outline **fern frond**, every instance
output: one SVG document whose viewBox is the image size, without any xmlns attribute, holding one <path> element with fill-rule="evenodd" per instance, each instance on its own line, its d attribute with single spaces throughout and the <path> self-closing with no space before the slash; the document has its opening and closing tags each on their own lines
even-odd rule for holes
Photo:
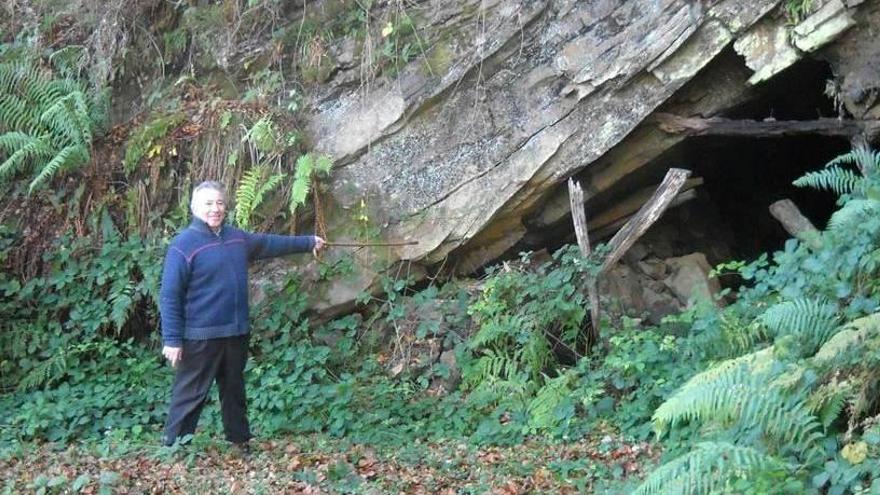
<svg viewBox="0 0 880 495">
<path fill-rule="evenodd" d="M 19 382 L 17 387 L 19 391 L 25 391 L 32 390 L 44 385 L 49 385 L 63 376 L 67 371 L 67 354 L 66 350 L 59 350 L 30 370 Z"/>
<path fill-rule="evenodd" d="M 241 227 L 246 229 L 249 225 L 249 215 L 253 211 L 258 187 L 264 172 L 262 168 L 258 166 L 248 170 L 243 174 L 235 194 L 235 221 Z"/>
<path fill-rule="evenodd" d="M 43 167 L 35 178 L 30 182 L 28 190 L 29 194 L 42 184 L 46 182 L 60 170 L 65 169 L 73 168 L 85 163 L 89 160 L 89 151 L 81 144 L 74 144 L 66 147 L 60 151 Z"/>
<path fill-rule="evenodd" d="M 733 477 L 748 479 L 761 472 L 784 472 L 792 468 L 789 465 L 754 448 L 739 446 L 723 442 L 705 442 L 697 444 L 694 450 L 665 464 L 656 470 L 634 491 L 634 495 L 677 494 L 704 494 L 713 493 L 723 488 L 729 479 Z"/>
<path fill-rule="evenodd" d="M 47 142 L 47 137 L 35 138 L 31 137 L 26 141 L 20 139 L 20 136 L 12 136 L 9 141 L 20 141 L 23 145 L 15 150 L 0 166 L 0 179 L 4 179 L 14 174 L 28 161 L 33 161 L 39 158 L 48 158 L 52 156 L 54 151 Z"/>
<path fill-rule="evenodd" d="M 275 152 L 278 145 L 279 137 L 276 127 L 271 117 L 267 115 L 259 120 L 248 130 L 243 139 L 251 141 L 258 151 L 265 153 Z"/>
<path fill-rule="evenodd" d="M 296 162 L 296 167 L 294 175 L 294 180 L 291 186 L 289 206 L 290 213 L 294 214 L 298 206 L 304 204 L 308 195 L 311 185 L 311 177 L 313 169 L 313 160 L 311 154 L 304 154 L 299 157 Z"/>
<path fill-rule="evenodd" d="M 846 405 L 848 397 L 852 394 L 852 385 L 848 383 L 842 384 L 834 381 L 821 386 L 809 396 L 806 405 L 812 414 L 819 418 L 823 428 L 827 429 L 831 424 L 840 414 Z"/>
<path fill-rule="evenodd" d="M 248 228 L 250 225 L 250 218 L 252 214 L 262 202 L 265 195 L 279 185 L 286 175 L 284 174 L 277 174 L 270 176 L 264 183 L 263 178 L 267 169 L 263 166 L 257 166 L 245 172 L 236 191 L 235 221 L 241 228 Z"/>
<path fill-rule="evenodd" d="M 756 387 L 757 379 L 743 362 L 733 366 L 726 362 L 694 377 L 656 409 L 652 417 L 655 431 L 658 437 L 679 423 L 697 420 L 704 421 L 709 420 L 724 422 L 734 419 L 737 415 L 738 409 Z"/>
<path fill-rule="evenodd" d="M 476 333 L 468 342 L 468 347 L 474 350 L 490 346 L 496 346 L 512 335 L 516 335 L 524 324 L 523 318 L 519 315 L 499 315 L 497 320 L 483 322 Z"/>
<path fill-rule="evenodd" d="M 865 220 L 867 218 L 875 216 L 880 212 L 880 201 L 869 199 L 860 199 L 854 198 L 847 201 L 841 208 L 834 212 L 828 222 L 828 229 L 838 231 L 849 229 Z"/>
<path fill-rule="evenodd" d="M 722 425 L 737 425 L 741 428 L 759 428 L 771 441 L 775 441 L 780 447 L 792 449 L 795 454 L 811 462 L 819 458 L 820 450 L 818 446 L 821 427 L 797 395 L 787 394 L 781 384 L 771 381 L 769 373 L 774 366 L 771 347 L 753 354 L 726 361 L 692 378 L 656 410 L 652 418 L 657 435 L 661 436 L 669 429 L 682 422 L 698 421 Z"/>
<path fill-rule="evenodd" d="M 813 352 L 830 338 L 838 326 L 837 309 L 835 305 L 826 300 L 797 299 L 793 301 L 786 301 L 770 307 L 758 318 L 775 337 L 786 335 L 794 335 L 802 342 L 808 344 Z"/>
<path fill-rule="evenodd" d="M 685 383 L 674 395 L 658 408 L 654 415 L 655 426 L 663 430 L 667 427 L 674 426 L 675 420 L 679 415 L 674 412 L 679 409 L 672 400 L 680 394 L 684 397 L 707 386 L 714 386 L 716 382 L 720 380 L 735 383 L 741 383 L 745 376 L 738 374 L 743 370 L 756 374 L 763 374 L 768 372 L 776 362 L 773 357 L 773 348 L 769 347 L 758 351 L 735 358 L 723 361 L 709 369 L 694 376 Z"/>
<path fill-rule="evenodd" d="M 793 182 L 793 185 L 800 187 L 810 187 L 821 190 L 829 190 L 839 195 L 850 193 L 858 189 L 863 181 L 863 177 L 851 170 L 836 166 L 831 167 L 816 171 L 812 171 L 807 173 Z"/>
<path fill-rule="evenodd" d="M 8 179 L 17 172 L 26 168 L 37 169 L 37 175 L 31 179 L 29 188 L 31 192 L 63 168 L 68 168 L 87 163 L 96 121 L 93 117 L 94 106 L 87 96 L 83 85 L 76 80 L 56 77 L 51 71 L 36 63 L 34 54 L 25 51 L 12 54 L 10 60 L 0 63 L 0 131 L 5 131 L 0 138 L 0 156 L 4 160 L 0 167 L 0 180 Z"/>
<path fill-rule="evenodd" d="M 0 135 L 0 151 L 5 151 L 8 153 L 12 153 L 21 148 L 33 143 L 37 138 L 27 133 L 16 131 L 12 131 Z"/>
<path fill-rule="evenodd" d="M 39 131 L 39 116 L 41 112 L 41 108 L 26 101 L 11 93 L 0 93 L 0 128 L 11 130 L 26 131 L 30 133 L 35 133 Z"/>
<path fill-rule="evenodd" d="M 473 365 L 473 370 L 465 375 L 466 382 L 473 387 L 484 384 L 492 384 L 502 381 L 515 381 L 520 372 L 518 361 L 519 354 L 516 351 L 513 356 L 490 349 L 485 349 L 475 361 Z"/>
<path fill-rule="evenodd" d="M 110 317 L 117 331 L 117 333 L 121 331 L 123 326 L 128 319 L 128 315 L 132 311 L 134 300 L 132 296 L 135 291 L 134 284 L 129 280 L 122 288 L 112 291 L 109 298 L 111 308 Z"/>
<path fill-rule="evenodd" d="M 832 360 L 843 353 L 848 349 L 853 346 L 861 344 L 868 336 L 880 332 L 880 313 L 875 313 L 870 315 L 856 319 L 844 325 L 842 329 L 836 333 L 823 344 L 812 359 L 813 364 L 823 364 Z"/>
<path fill-rule="evenodd" d="M 85 97 L 81 92 L 77 91 L 61 97 L 42 113 L 40 117 L 40 122 L 53 131 L 56 139 L 71 144 L 83 144 L 88 145 L 92 139 L 91 125 L 88 115 L 88 107 L 85 101 Z"/>
<path fill-rule="evenodd" d="M 325 175 L 329 173 L 333 165 L 331 158 L 325 154 L 321 154 L 316 158 L 314 166 L 314 170 L 317 172 Z"/>
<path fill-rule="evenodd" d="M 870 175 L 880 168 L 880 151 L 874 151 L 867 147 L 860 146 L 856 146 L 849 152 L 837 157 L 826 164 L 826 168 L 837 167 L 841 165 L 855 165 L 866 175 Z"/>
<path fill-rule="evenodd" d="M 559 423 L 559 418 L 554 414 L 557 409 L 571 393 L 570 386 L 572 377 L 568 374 L 563 374 L 554 378 L 545 377 L 545 384 L 528 403 L 527 410 L 530 418 L 529 421 L 530 425 L 536 428 L 541 429 L 551 428 Z"/>
<path fill-rule="evenodd" d="M 725 311 L 720 314 L 720 327 L 722 335 L 727 345 L 727 349 L 728 355 L 735 355 L 750 351 L 756 347 L 759 343 L 767 341 L 769 337 L 764 326 L 754 321 L 746 324 L 739 315 L 733 311 Z"/>
<path fill-rule="evenodd" d="M 81 68 L 86 58 L 85 47 L 78 45 L 68 45 L 52 53 L 49 57 L 49 61 L 58 72 L 68 77 L 75 77 Z"/>
</svg>

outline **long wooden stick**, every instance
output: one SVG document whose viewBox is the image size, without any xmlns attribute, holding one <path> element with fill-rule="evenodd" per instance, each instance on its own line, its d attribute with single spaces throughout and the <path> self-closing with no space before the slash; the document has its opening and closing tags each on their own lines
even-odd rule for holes
<svg viewBox="0 0 880 495">
<path fill-rule="evenodd" d="M 365 247 L 388 246 L 396 246 L 417 245 L 419 241 L 406 241 L 408 242 L 376 243 L 356 243 L 334 242 L 325 242 L 324 245 L 330 247 Z"/>
<path fill-rule="evenodd" d="M 860 120 L 829 118 L 799 121 L 778 121 L 770 119 L 763 121 L 758 121 L 743 119 L 730 119 L 718 117 L 705 118 L 687 117 L 665 113 L 659 113 L 654 117 L 662 130 L 668 133 L 676 134 L 704 136 L 711 135 L 721 136 L 774 137 L 808 134 L 847 137 L 852 138 L 858 135 L 863 135 L 870 140 L 874 139 L 880 131 L 880 120 Z"/>
<path fill-rule="evenodd" d="M 570 178 L 568 184 L 571 212 L 577 239 L 581 252 L 584 257 L 589 257 L 592 253 L 589 239 L 587 223 L 584 204 L 584 194 L 580 183 Z M 599 325 L 600 319 L 600 314 L 599 299 L 597 287 L 597 278 L 591 277 L 588 283 L 588 296 L 590 304 L 591 330 L 588 336 L 588 345 L 591 346 L 599 341 L 600 331 Z"/>
<path fill-rule="evenodd" d="M 643 206 L 621 229 L 609 242 L 610 250 L 605 259 L 599 273 L 603 273 L 611 268 L 636 241 L 663 213 L 678 194 L 691 172 L 683 169 L 671 168 L 653 195 Z"/>
</svg>

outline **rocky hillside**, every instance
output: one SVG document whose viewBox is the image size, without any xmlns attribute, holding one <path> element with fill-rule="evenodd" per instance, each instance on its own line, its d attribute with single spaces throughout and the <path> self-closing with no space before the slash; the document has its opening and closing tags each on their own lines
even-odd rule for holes
<svg viewBox="0 0 880 495">
<path fill-rule="evenodd" d="M 662 0 L 576 2 L 569 0 L 415 1 L 191 2 L 187 5 L 119 0 L 108 3 L 83 1 L 63 7 L 7 1 L 2 38 L 42 50 L 45 64 L 77 49 L 78 74 L 96 90 L 110 90 L 108 132 L 97 141 L 89 166 L 67 174 L 76 183 L 89 184 L 90 200 L 78 192 L 77 207 L 85 211 L 107 203 L 117 227 L 126 223 L 142 233 L 169 228 L 158 220 L 176 210 L 184 218 L 187 189 L 193 181 L 219 177 L 240 193 L 244 184 L 269 184 L 273 172 L 291 182 L 302 154 L 332 160 L 332 172 L 310 192 L 267 188 L 264 205 L 254 204 L 254 228 L 317 230 L 334 241 L 419 242 L 398 247 L 333 251 L 328 263 L 353 262 L 339 277 L 320 276 L 316 264 L 304 269 L 315 285 L 314 307 L 333 313 L 350 307 L 356 295 L 375 286 L 378 275 L 404 266 L 416 278 L 439 272 L 469 274 L 516 251 L 556 246 L 572 236 L 566 180 L 573 176 L 585 185 L 589 228 L 599 240 L 614 233 L 643 203 L 670 162 L 669 154 L 695 135 L 741 135 L 730 127 L 706 127 L 705 121 L 671 125 L 668 118 L 734 116 L 747 122 L 777 123 L 750 131 L 755 140 L 770 135 L 833 135 L 847 140 L 872 133 L 878 82 L 875 68 L 880 49 L 874 30 L 880 14 L 878 1 Z M 750 105 L 791 83 L 785 75 L 805 63 L 821 64 L 819 75 L 788 92 L 827 93 L 821 109 L 806 95 L 798 118 L 775 114 L 772 106 Z M 60 234 L 56 221 L 24 215 L 7 203 L 2 220 L 26 219 L 32 226 L 25 236 L 32 252 L 44 238 Z M 294 217 L 282 206 L 294 197 L 309 199 Z M 280 130 L 261 148 L 258 131 Z M 53 201 L 39 193 L 26 201 L 45 206 Z M 702 189 L 703 177 L 695 176 L 685 189 Z M 681 257 L 699 246 L 667 254 Z"/>
</svg>

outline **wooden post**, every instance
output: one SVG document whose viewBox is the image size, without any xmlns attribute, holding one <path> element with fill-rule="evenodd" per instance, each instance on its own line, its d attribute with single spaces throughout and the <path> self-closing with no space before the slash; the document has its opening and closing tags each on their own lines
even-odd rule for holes
<svg viewBox="0 0 880 495">
<path fill-rule="evenodd" d="M 571 211 L 576 237 L 581 253 L 585 258 L 589 258 L 592 253 L 588 233 L 587 223 L 584 206 L 584 195 L 580 183 L 576 182 L 570 178 L 568 183 Z M 600 333 L 599 328 L 600 317 L 599 312 L 600 311 L 597 287 L 597 277 L 591 276 L 588 285 L 588 295 L 590 304 L 591 330 L 588 336 L 588 347 L 598 342 Z"/>
<path fill-rule="evenodd" d="M 770 205 L 769 209 L 772 216 L 780 222 L 785 230 L 791 235 L 805 243 L 814 249 L 819 249 L 823 246 L 818 229 L 813 225 L 807 217 L 803 215 L 796 205 L 789 199 L 782 199 Z"/>
<path fill-rule="evenodd" d="M 640 209 L 609 242 L 610 250 L 601 268 L 600 273 L 604 273 L 620 259 L 635 242 L 652 224 L 656 222 L 678 194 L 691 172 L 683 169 L 672 168 L 667 173 L 663 180 L 649 200 Z"/>
</svg>

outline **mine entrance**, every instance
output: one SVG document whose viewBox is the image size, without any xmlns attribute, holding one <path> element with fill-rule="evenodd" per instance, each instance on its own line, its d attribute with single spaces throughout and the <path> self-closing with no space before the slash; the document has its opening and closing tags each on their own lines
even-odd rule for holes
<svg viewBox="0 0 880 495">
<path fill-rule="evenodd" d="M 709 136 L 689 138 L 680 144 L 681 149 L 672 153 L 704 180 L 704 192 L 733 235 L 731 248 L 736 257 L 748 259 L 765 252 L 779 249 L 790 236 L 769 212 L 769 205 L 781 199 L 790 199 L 817 228 L 822 229 L 833 211 L 836 199 L 832 193 L 796 187 L 790 183 L 808 171 L 818 169 L 837 156 L 850 150 L 849 139 L 816 133 L 774 138 Z M 726 118 L 760 121 L 805 121 L 838 116 L 832 98 L 825 94 L 825 87 L 834 77 L 826 63 L 806 59 L 757 90 L 758 97 L 726 113 Z"/>
</svg>

